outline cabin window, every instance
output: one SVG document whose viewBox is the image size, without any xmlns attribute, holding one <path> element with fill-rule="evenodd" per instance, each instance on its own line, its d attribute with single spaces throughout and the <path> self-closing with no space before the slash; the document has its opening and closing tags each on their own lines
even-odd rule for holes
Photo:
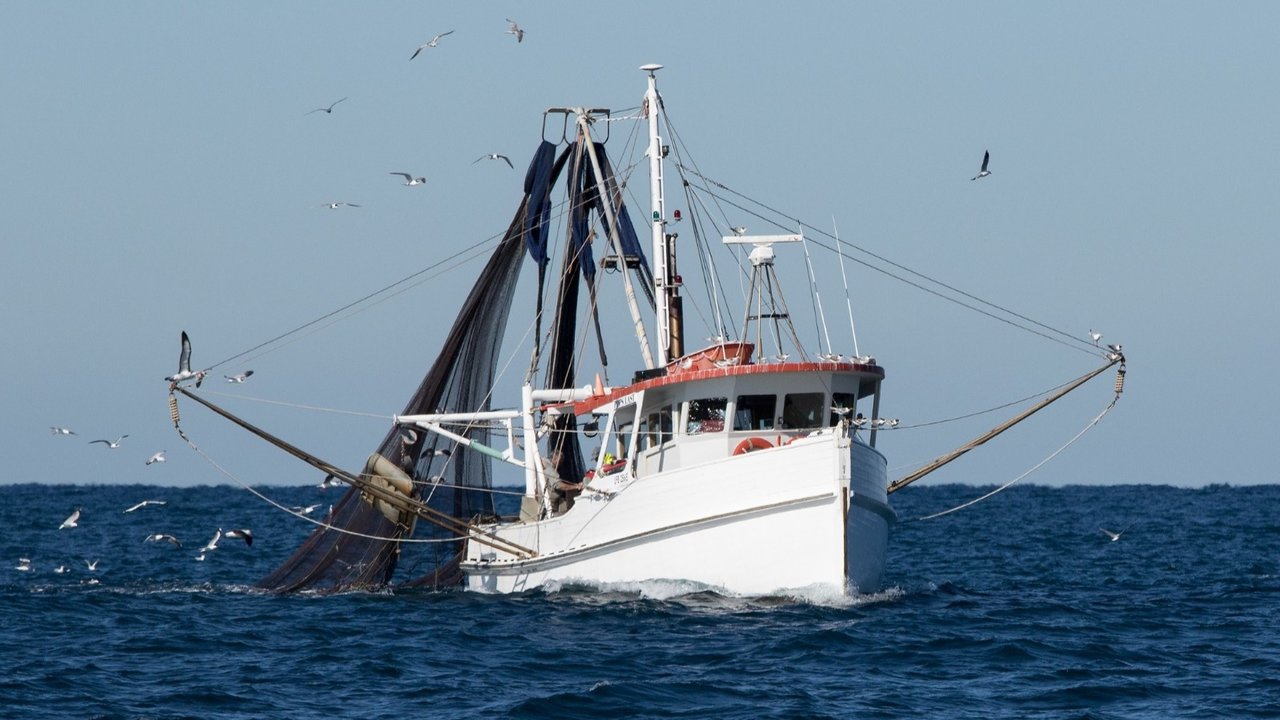
<svg viewBox="0 0 1280 720">
<path fill-rule="evenodd" d="M 833 394 L 832 411 L 830 417 L 830 425 L 834 426 L 838 425 L 841 418 L 842 411 L 850 422 L 853 418 L 853 411 L 856 405 L 856 395 L 852 393 L 845 393 L 837 392 Z"/>
<path fill-rule="evenodd" d="M 803 393 L 787 394 L 784 399 L 782 415 L 782 429 L 813 428 L 821 427 L 827 415 L 824 411 L 824 393 Z"/>
<path fill-rule="evenodd" d="M 659 446 L 671 440 L 673 436 L 673 426 L 671 410 L 665 408 L 657 412 L 650 413 L 646 418 L 642 427 L 644 435 L 646 448 Z"/>
<path fill-rule="evenodd" d="M 686 433 L 690 435 L 723 431 L 725 427 L 725 417 L 727 406 L 727 398 L 723 397 L 689 400 L 686 425 Z"/>
<path fill-rule="evenodd" d="M 768 393 L 768 395 L 742 395 L 738 396 L 735 403 L 734 424 L 733 429 L 738 431 L 769 430 L 774 428 L 776 396 Z"/>
<path fill-rule="evenodd" d="M 619 426 L 615 438 L 613 453 L 606 453 L 605 463 L 621 461 L 626 459 L 629 442 L 633 425 L 630 421 Z"/>
</svg>

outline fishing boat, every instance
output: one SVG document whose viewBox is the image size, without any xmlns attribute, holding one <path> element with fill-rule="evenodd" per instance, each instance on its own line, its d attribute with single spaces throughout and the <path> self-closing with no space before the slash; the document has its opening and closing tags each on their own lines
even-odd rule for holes
<svg viewBox="0 0 1280 720">
<path fill-rule="evenodd" d="M 889 537 L 896 518 L 888 495 L 925 473 L 891 483 L 877 437 L 898 423 L 880 413 L 886 369 L 867 353 L 837 352 L 830 346 L 807 347 L 796 330 L 776 266 L 811 263 L 804 228 L 759 234 L 710 222 L 694 199 L 683 213 L 668 209 L 666 168 L 675 165 L 682 191 L 710 186 L 673 147 L 657 76 L 660 65 L 644 65 L 647 86 L 641 105 L 627 114 L 596 107 L 552 107 L 543 114 L 543 137 L 526 174 L 523 200 L 464 302 L 434 363 L 361 472 L 346 471 L 214 405 L 185 383 L 171 384 L 171 395 L 189 396 L 350 487 L 301 547 L 258 586 L 274 591 L 331 590 L 399 584 L 506 593 L 578 583 L 596 587 L 671 579 L 730 594 L 765 595 L 814 588 L 846 593 L 874 591 L 881 586 Z M 499 369 L 510 361 L 501 348 L 513 307 L 531 306 L 532 348 L 524 380 L 505 404 L 495 394 Z M 687 345 L 684 280 L 677 266 L 677 247 L 693 244 L 706 298 L 697 308 L 709 338 Z M 619 383 L 612 380 L 604 333 L 621 325 L 635 338 L 636 359 Z M 638 231 L 624 200 L 632 170 L 647 166 L 650 207 Z M 625 126 L 635 128 L 637 161 L 617 173 L 606 149 L 608 136 Z M 741 273 L 744 299 L 738 307 L 726 301 L 713 251 L 733 254 L 731 273 Z M 518 509 L 499 513 L 493 474 L 502 466 L 517 480 Z M 601 323 L 602 287 L 606 279 L 620 287 L 626 321 Z M 530 263 L 538 280 L 532 297 L 517 295 L 518 278 Z M 552 188 L 564 178 L 564 202 L 553 201 Z M 1105 365 L 1076 384 L 1123 359 L 1117 348 Z M 963 448 L 930 464 L 934 469 L 963 453 Z M 552 240 L 555 226 L 564 226 L 563 243 Z"/>
</svg>

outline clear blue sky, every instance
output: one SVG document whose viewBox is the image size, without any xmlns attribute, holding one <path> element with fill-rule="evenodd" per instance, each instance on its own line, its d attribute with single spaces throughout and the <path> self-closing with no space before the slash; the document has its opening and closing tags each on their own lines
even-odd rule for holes
<svg viewBox="0 0 1280 720">
<path fill-rule="evenodd" d="M 1279 6 L 1271 3 L 764 3 L 752 2 L 601 5 L 574 3 L 8 3 L 0 23 L 0 180 L 1 482 L 206 484 L 230 481 L 181 442 L 168 420 L 164 377 L 175 369 L 180 331 L 192 334 L 197 368 L 228 358 L 504 230 L 519 198 L 523 171 L 539 138 L 542 110 L 551 105 L 635 106 L 643 91 L 642 63 L 661 62 L 660 86 L 677 127 L 705 172 L 817 226 L 837 223 L 843 239 L 1058 329 L 1124 344 L 1130 369 L 1125 398 L 1101 424 L 1027 483 L 1262 483 L 1277 479 L 1264 457 L 1277 405 L 1277 209 Z M 1040 391 L 1096 367 L 1100 360 L 997 323 L 850 264 L 860 346 L 888 368 L 884 413 L 914 424 L 978 410 Z M 385 416 L 398 411 L 429 363 L 479 266 L 475 261 L 275 349 L 217 369 L 213 391 Z M 928 482 L 1005 483 L 1061 445 L 1107 403 L 1109 375 Z M 386 420 L 239 402 L 245 416 L 342 465 L 357 468 L 388 427 Z M 184 427 L 219 461 L 248 483 L 317 482 L 313 473 L 187 403 Z M 895 469 L 926 460 L 1004 419 L 999 413 L 945 428 L 885 434 L 880 442 Z M 844 302 L 828 256 L 828 315 Z M 489 151 L 510 155 L 517 168 L 471 161 Z M 244 386 L 226 385 L 219 376 L 248 368 L 257 372 Z M 447 29 L 455 32 L 411 62 L 412 49 Z M 405 188 L 391 171 L 426 175 L 426 187 Z M 528 30 L 523 43 L 504 33 L 508 16 Z M 986 148 L 993 176 L 970 183 Z M 86 442 L 130 434 L 118 451 Z M 530 283 L 511 324 L 522 330 Z M 156 450 L 168 450 L 168 464 L 143 467 Z M 50 425 L 71 426 L 77 437 L 53 437 Z M 330 200 L 360 203 L 362 208 L 322 209 Z M 331 114 L 306 112 L 347 97 Z M 628 376 L 631 363 L 618 358 L 614 378 Z"/>
</svg>

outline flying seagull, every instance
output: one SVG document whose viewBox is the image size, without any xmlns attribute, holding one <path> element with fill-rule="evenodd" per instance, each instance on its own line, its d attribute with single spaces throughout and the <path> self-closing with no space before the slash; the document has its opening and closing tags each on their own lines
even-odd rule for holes
<svg viewBox="0 0 1280 720">
<path fill-rule="evenodd" d="M 57 426 L 51 426 L 50 429 L 51 433 L 55 435 L 76 435 L 77 433 L 72 430 L 68 428 Z"/>
<path fill-rule="evenodd" d="M 145 463 L 145 465 L 150 465 L 156 463 L 162 463 L 166 462 L 165 451 L 159 451 L 150 457 Z"/>
<path fill-rule="evenodd" d="M 193 372 L 190 368 L 191 346 L 187 333 L 182 330 L 181 339 L 181 349 L 179 361 L 179 368 L 177 373 L 164 379 L 171 383 L 171 391 L 180 382 L 194 378 L 198 389 L 208 371 L 202 370 Z"/>
<path fill-rule="evenodd" d="M 742 236 L 746 234 L 747 228 L 743 226 L 735 226 L 729 228 L 732 233 L 736 236 Z"/>
<path fill-rule="evenodd" d="M 61 523 L 58 529 L 76 528 L 81 515 L 81 510 L 78 508 Z"/>
<path fill-rule="evenodd" d="M 420 52 L 424 49 L 437 47 L 439 41 L 444 37 L 454 32 L 454 29 L 446 32 L 435 35 L 430 41 L 419 46 L 410 57 L 410 61 L 417 57 Z"/>
<path fill-rule="evenodd" d="M 290 510 L 302 515 L 308 515 L 316 510 L 321 504 L 313 504 L 304 507 L 302 506 L 295 506 Z"/>
<path fill-rule="evenodd" d="M 178 548 L 182 548 L 182 543 L 175 537 L 169 534 L 158 533 L 149 535 L 145 538 L 144 542 L 155 542 L 166 541 Z"/>
<path fill-rule="evenodd" d="M 489 153 L 478 158 L 471 164 L 475 164 L 483 160 L 504 160 L 513 170 L 514 168 L 509 158 L 505 155 L 494 153 Z"/>
<path fill-rule="evenodd" d="M 97 572 L 97 566 L 100 560 L 95 560 L 91 561 L 86 558 L 84 561 L 87 567 L 90 572 Z"/>
<path fill-rule="evenodd" d="M 149 505 L 165 505 L 167 501 L 159 500 L 143 500 L 121 512 L 123 513 L 130 513 Z"/>
<path fill-rule="evenodd" d="M 28 572 L 32 570 L 31 561 L 29 558 L 19 558 L 18 565 L 14 567 L 15 570 L 24 572 Z"/>
<path fill-rule="evenodd" d="M 127 434 L 121 436 L 114 441 L 112 441 L 101 439 L 90 441 L 89 444 L 102 443 L 107 445 L 108 449 L 118 449 L 123 439 L 128 438 Z"/>
<path fill-rule="evenodd" d="M 1098 346 L 1099 342 L 1103 335 L 1099 332 L 1090 328 L 1089 335 L 1092 340 L 1094 345 Z"/>
<path fill-rule="evenodd" d="M 402 176 L 406 179 L 404 185 L 409 186 L 424 184 L 426 181 L 425 177 L 419 177 L 415 178 L 408 173 L 400 172 L 390 172 L 389 174 Z"/>
<path fill-rule="evenodd" d="M 247 370 L 245 372 L 229 376 L 224 376 L 227 382 L 239 384 L 245 382 L 255 372 L 252 370 Z"/>
<path fill-rule="evenodd" d="M 204 553 L 215 550 L 217 549 L 217 545 L 223 535 L 221 527 L 219 528 L 213 537 L 200 549 L 201 557 L 196 559 L 203 560 Z"/>
<path fill-rule="evenodd" d="M 253 532 L 249 529 L 234 529 L 223 532 L 223 537 L 234 539 L 241 539 L 245 542 L 247 546 L 252 546 L 253 540 Z"/>
<path fill-rule="evenodd" d="M 353 203 L 343 202 L 329 202 L 331 203 L 326 203 L 322 206 L 331 209 L 337 209 L 344 206 L 349 207 L 361 207 L 361 205 Z"/>
<path fill-rule="evenodd" d="M 1118 541 L 1123 533 L 1127 531 L 1128 527 L 1126 527 L 1118 532 L 1114 532 L 1105 528 L 1099 527 L 1099 531 L 1108 536 L 1112 542 Z"/>
<path fill-rule="evenodd" d="M 505 31 L 505 34 L 514 34 L 518 43 L 522 42 L 523 36 L 525 31 L 519 27 L 517 23 L 509 18 L 507 18 L 507 22 L 510 24 L 509 29 Z"/>
<path fill-rule="evenodd" d="M 345 101 L 348 97 L 345 97 L 335 102 L 330 105 L 331 106 L 325 107 L 317 108 L 304 114 L 311 114 L 315 112 L 323 112 L 327 114 L 331 114 L 334 107 L 341 102 Z"/>
<path fill-rule="evenodd" d="M 991 174 L 988 169 L 990 155 L 989 150 L 984 152 L 984 157 L 979 174 L 970 179 L 972 180 L 976 180 L 987 176 Z"/>
</svg>

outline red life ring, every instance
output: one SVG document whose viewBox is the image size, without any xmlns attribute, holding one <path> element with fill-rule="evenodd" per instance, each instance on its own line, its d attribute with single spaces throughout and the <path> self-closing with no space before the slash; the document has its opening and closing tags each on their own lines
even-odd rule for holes
<svg viewBox="0 0 1280 720">
<path fill-rule="evenodd" d="M 773 448 L 773 444 L 764 438 L 758 437 L 746 438 L 736 446 L 732 454 L 739 455 L 757 450 Z"/>
</svg>

